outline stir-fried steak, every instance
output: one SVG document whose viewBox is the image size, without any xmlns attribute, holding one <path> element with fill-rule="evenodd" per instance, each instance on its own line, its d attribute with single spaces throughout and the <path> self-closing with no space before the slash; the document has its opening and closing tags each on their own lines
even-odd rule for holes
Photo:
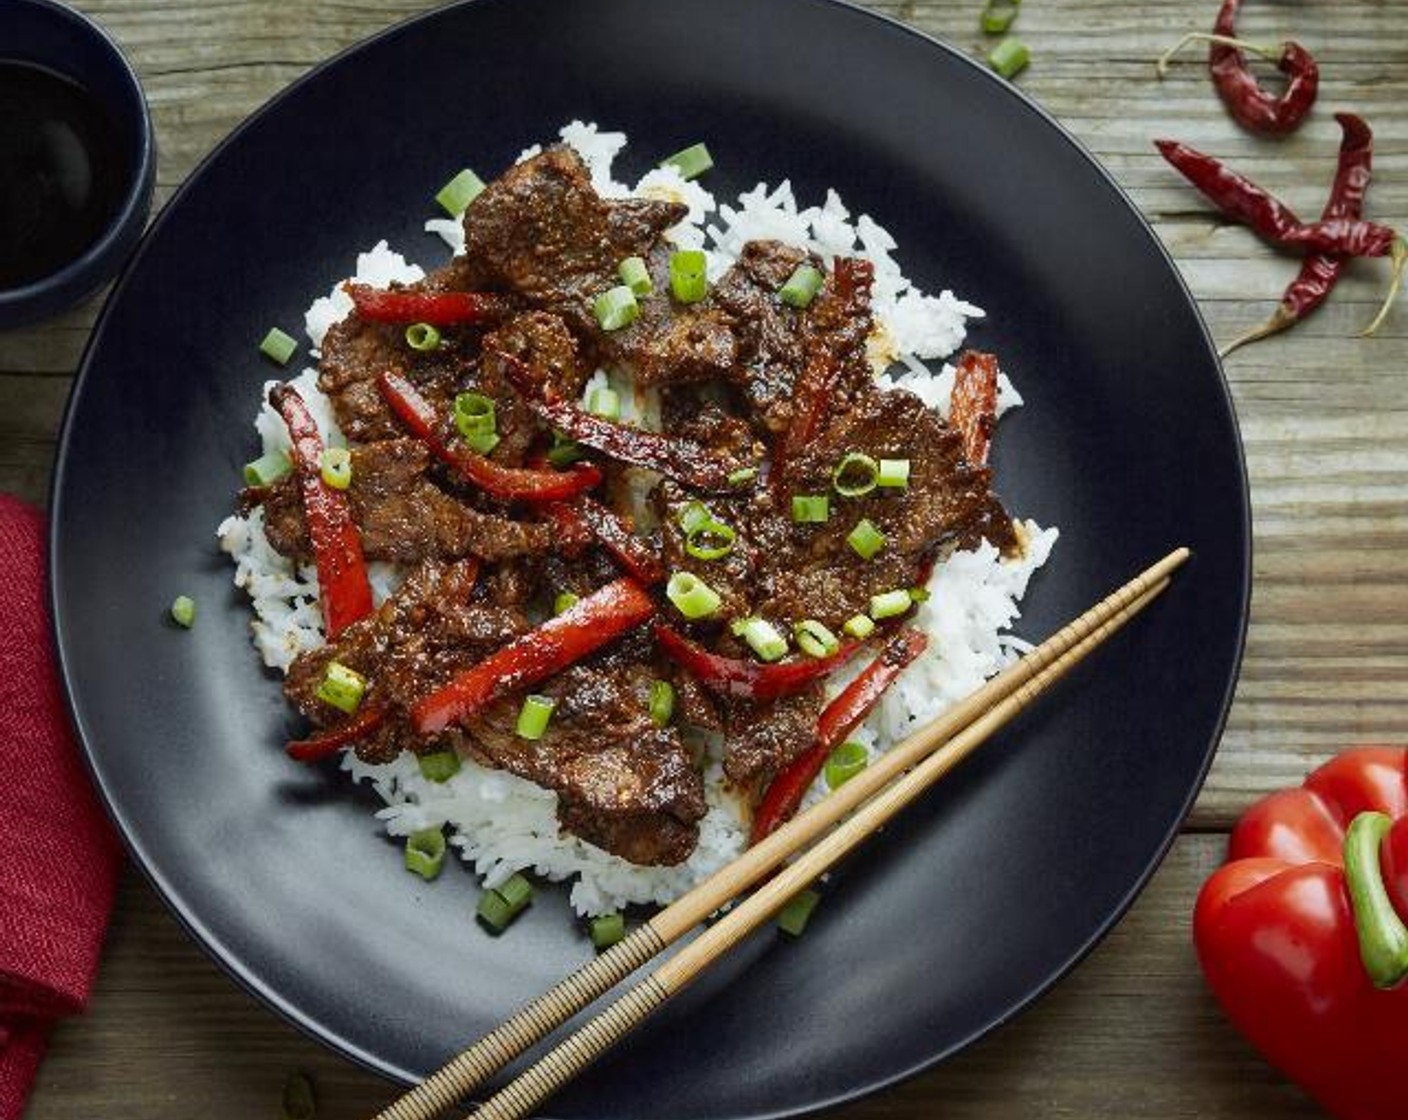
<svg viewBox="0 0 1408 1120">
<path fill-rule="evenodd" d="M 414 439 L 389 439 L 352 449 L 352 479 L 348 492 L 355 521 L 361 532 L 363 550 L 368 559 L 414 562 L 427 557 L 450 558 L 471 555 L 490 561 L 544 551 L 552 546 L 553 530 L 548 525 L 515 521 L 478 511 L 436 485 L 429 476 L 431 457 L 424 445 Z M 250 495 L 264 505 L 266 536 L 281 554 L 302 559 L 312 554 L 296 480 L 289 476 Z"/>
<path fill-rule="evenodd" d="M 768 779 L 811 747 L 815 739 L 817 720 L 823 706 L 821 688 L 812 687 L 797 694 L 766 703 L 754 704 L 741 703 L 734 706 L 728 722 L 728 750 L 723 764 L 727 776 L 741 787 L 748 788 Z"/>
</svg>

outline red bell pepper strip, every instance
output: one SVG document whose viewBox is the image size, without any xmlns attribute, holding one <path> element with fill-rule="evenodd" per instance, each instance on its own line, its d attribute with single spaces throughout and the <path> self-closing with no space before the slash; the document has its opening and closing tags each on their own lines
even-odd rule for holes
<svg viewBox="0 0 1408 1120">
<path fill-rule="evenodd" d="M 708 491 L 728 491 L 730 464 L 695 442 L 622 425 L 591 414 L 560 396 L 522 361 L 511 354 L 499 352 L 495 355 L 524 401 L 543 421 L 572 439 L 620 461 L 658 471 L 689 486 Z"/>
<path fill-rule="evenodd" d="M 878 703 L 885 691 L 927 646 L 927 639 L 919 630 L 909 629 L 894 635 L 877 658 L 824 709 L 818 720 L 814 744 L 773 779 L 755 813 L 749 844 L 760 842 L 792 817 L 831 754 L 850 732 L 866 718 Z"/>
<path fill-rule="evenodd" d="M 300 394 L 288 385 L 278 385 L 270 393 L 270 402 L 285 420 L 292 442 L 292 456 L 314 556 L 327 638 L 336 638 L 347 626 L 370 613 L 374 606 L 358 529 L 353 520 L 347 493 L 329 486 L 321 479 L 321 462 L 324 446 L 316 425 Z"/>
<path fill-rule="evenodd" d="M 1313 773 L 1300 788 L 1272 793 L 1247 811 L 1232 834 L 1228 862 L 1203 885 L 1194 917 L 1195 942 L 1204 974 L 1228 1017 L 1271 1063 L 1300 1084 L 1339 1120 L 1372 1120 L 1408 1116 L 1408 1080 L 1402 1076 L 1403 1044 L 1408 1032 L 1408 824 L 1408 748 L 1368 747 L 1347 751 Z"/>
<path fill-rule="evenodd" d="M 286 751 L 291 758 L 301 762 L 319 761 L 376 730 L 385 720 L 388 711 L 383 707 L 368 707 L 359 711 L 349 719 L 332 728 L 303 740 L 293 741 L 287 744 Z"/>
<path fill-rule="evenodd" d="M 656 638 L 665 653 L 704 685 L 719 695 L 764 701 L 797 693 L 815 681 L 827 675 L 851 657 L 862 645 L 857 642 L 844 642 L 836 653 L 824 658 L 801 658 L 769 664 L 725 657 L 709 652 L 663 623 L 657 622 L 654 628 Z"/>
<path fill-rule="evenodd" d="M 357 315 L 369 321 L 392 324 L 425 323 L 439 327 L 501 320 L 512 311 L 511 304 L 501 296 L 472 292 L 431 292 L 427 291 L 375 289 L 363 284 L 347 283 L 342 287 L 352 299 Z"/>
<path fill-rule="evenodd" d="M 532 685 L 564 669 L 654 615 L 656 606 L 649 596 L 634 580 L 623 578 L 601 588 L 528 633 L 517 638 L 451 680 L 448 684 L 418 702 L 412 710 L 413 725 L 422 734 L 436 734 L 453 723 L 471 716 L 502 695 Z"/>
<path fill-rule="evenodd" d="M 442 434 L 442 419 L 430 404 L 403 375 L 387 370 L 376 379 L 379 390 L 398 419 L 440 459 L 491 495 L 506 500 L 557 501 L 576 496 L 598 485 L 602 478 L 600 470 L 590 463 L 577 463 L 569 471 L 531 470 L 505 467 L 464 447 L 451 444 Z"/>
<path fill-rule="evenodd" d="M 631 576 L 644 585 L 651 586 L 665 579 L 664 562 L 649 542 L 638 536 L 624 520 L 612 510 L 584 494 L 570 503 L 557 503 L 547 508 L 561 529 L 565 539 L 575 542 L 584 536 L 595 539 L 612 554 Z"/>
<path fill-rule="evenodd" d="M 996 357 L 992 354 L 969 350 L 964 352 L 958 360 L 951 400 L 949 423 L 962 437 L 965 457 L 969 463 L 978 466 L 986 464 L 996 419 L 998 387 L 998 365 Z"/>
</svg>

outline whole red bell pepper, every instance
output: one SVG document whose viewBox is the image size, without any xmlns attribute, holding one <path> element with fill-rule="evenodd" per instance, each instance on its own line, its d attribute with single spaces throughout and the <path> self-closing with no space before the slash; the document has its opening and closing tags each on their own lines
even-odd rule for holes
<svg viewBox="0 0 1408 1120">
<path fill-rule="evenodd" d="M 1408 1049 L 1408 794 L 1408 747 L 1365 747 L 1347 751 L 1313 773 L 1300 788 L 1274 793 L 1251 807 L 1231 836 L 1229 861 L 1206 882 L 1197 904 L 1193 928 L 1199 960 L 1211 987 L 1229 1018 L 1272 1064 L 1303 1087 L 1339 1120 L 1385 1120 L 1408 1116 L 1408 1079 L 1402 1068 Z"/>
</svg>

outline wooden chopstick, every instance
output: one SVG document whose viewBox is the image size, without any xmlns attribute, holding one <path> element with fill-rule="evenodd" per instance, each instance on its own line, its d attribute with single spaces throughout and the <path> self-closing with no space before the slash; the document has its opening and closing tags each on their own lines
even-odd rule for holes
<svg viewBox="0 0 1408 1120">
<path fill-rule="evenodd" d="M 427 1120 L 461 1100 L 496 1072 L 853 811 L 908 769 L 914 771 L 817 845 L 488 1102 L 475 1116 L 504 1120 L 525 1114 L 674 994 L 834 862 L 947 771 L 1137 613 L 1168 585 L 1170 575 L 1190 556 L 1187 549 L 1177 549 L 1110 595 L 922 730 L 902 741 L 832 794 L 752 848 L 637 929 L 633 934 L 573 973 L 376 1116 L 375 1120 Z"/>
</svg>

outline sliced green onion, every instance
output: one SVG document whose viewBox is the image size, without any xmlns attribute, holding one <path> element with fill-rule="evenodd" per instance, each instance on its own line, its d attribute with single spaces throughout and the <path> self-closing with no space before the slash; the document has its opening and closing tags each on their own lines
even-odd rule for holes
<svg viewBox="0 0 1408 1120">
<path fill-rule="evenodd" d="M 853 741 L 847 741 L 838 746 L 828 757 L 824 769 L 824 778 L 829 789 L 835 790 L 867 767 L 868 763 L 868 752 L 863 744 Z"/>
<path fill-rule="evenodd" d="M 442 341 L 441 333 L 436 327 L 428 323 L 415 323 L 408 326 L 405 331 L 405 337 L 407 344 L 417 351 L 426 352 L 438 349 Z"/>
<path fill-rule="evenodd" d="M 870 617 L 864 614 L 857 614 L 846 621 L 842 626 L 845 633 L 859 640 L 863 640 L 869 637 L 876 629 L 876 624 Z"/>
<path fill-rule="evenodd" d="M 713 160 L 705 144 L 701 142 L 692 145 L 663 159 L 659 166 L 673 166 L 685 180 L 691 180 L 713 167 Z"/>
<path fill-rule="evenodd" d="M 171 603 L 170 614 L 174 622 L 184 628 L 188 629 L 192 627 L 196 616 L 196 603 L 190 596 L 180 595 Z"/>
<path fill-rule="evenodd" d="M 829 517 L 829 497 L 824 495 L 794 495 L 792 499 L 791 521 L 798 524 L 825 523 Z"/>
<path fill-rule="evenodd" d="M 674 713 L 676 695 L 674 687 L 669 681 L 657 679 L 652 681 L 649 702 L 649 713 L 652 720 L 658 727 L 668 726 Z"/>
<path fill-rule="evenodd" d="M 713 514 L 704 503 L 697 500 L 693 500 L 684 506 L 677 516 L 678 523 L 686 535 L 713 520 Z"/>
<path fill-rule="evenodd" d="M 316 691 L 316 696 L 324 702 L 348 714 L 355 713 L 360 704 L 366 689 L 366 678 L 361 674 L 337 661 L 330 661 L 326 669 L 325 674 Z"/>
<path fill-rule="evenodd" d="M 305 1074 L 296 1072 L 289 1075 L 286 1079 L 281 1097 L 281 1120 L 316 1120 L 316 1098 L 311 1080 Z"/>
<path fill-rule="evenodd" d="M 819 621 L 812 619 L 804 619 L 794 626 L 794 636 L 798 645 L 805 653 L 818 658 L 827 657 L 837 652 L 840 646 L 840 641 L 832 631 Z"/>
<path fill-rule="evenodd" d="M 883 488 L 908 488 L 911 465 L 911 459 L 879 459 L 876 480 L 878 485 Z"/>
<path fill-rule="evenodd" d="M 614 390 L 605 386 L 595 386 L 587 393 L 586 406 L 587 411 L 593 415 L 613 421 L 618 420 L 620 416 L 620 395 Z"/>
<path fill-rule="evenodd" d="M 471 169 L 463 169 L 453 178 L 435 195 L 435 199 L 451 217 L 460 217 L 469 205 L 485 188 L 483 181 Z"/>
<path fill-rule="evenodd" d="M 727 476 L 727 481 L 730 486 L 741 486 L 753 481 L 757 477 L 759 472 L 757 467 L 746 467 L 735 470 Z"/>
<path fill-rule="evenodd" d="M 345 490 L 349 487 L 352 480 L 352 462 L 351 453 L 346 447 L 328 447 L 323 450 L 320 457 L 320 476 L 323 482 L 336 489 Z"/>
<path fill-rule="evenodd" d="M 719 559 L 731 552 L 736 538 L 736 532 L 731 526 L 711 518 L 691 529 L 687 534 L 685 545 L 686 552 L 694 558 L 707 561 Z"/>
<path fill-rule="evenodd" d="M 269 485 L 288 474 L 292 469 L 291 459 L 287 453 L 281 450 L 268 453 L 245 465 L 243 469 L 243 476 L 247 485 L 254 486 Z"/>
<path fill-rule="evenodd" d="M 702 250 L 677 250 L 670 255 L 669 266 L 671 290 L 676 300 L 682 303 L 690 304 L 701 301 L 707 295 L 706 256 Z"/>
<path fill-rule="evenodd" d="M 653 292 L 653 284 L 646 263 L 641 257 L 635 256 L 624 259 L 618 266 L 617 273 L 622 282 L 638 297 L 650 296 Z"/>
<path fill-rule="evenodd" d="M 750 647 L 760 659 L 770 662 L 778 660 L 786 654 L 788 648 L 786 640 L 770 622 L 757 616 L 753 616 L 743 620 L 738 624 L 737 633 Z"/>
<path fill-rule="evenodd" d="M 532 741 L 541 739 L 546 730 L 556 704 L 552 698 L 534 694 L 527 697 L 524 701 L 517 720 L 516 733 L 521 738 Z"/>
<path fill-rule="evenodd" d="M 524 876 L 516 874 L 496 889 L 487 890 L 481 895 L 476 912 L 479 919 L 493 932 L 502 933 L 530 903 L 532 898 L 532 886 Z"/>
<path fill-rule="evenodd" d="M 479 454 L 488 454 L 499 442 L 496 426 L 496 404 L 492 398 L 477 392 L 468 391 L 457 394 L 454 401 L 454 416 L 457 429 L 467 444 Z"/>
<path fill-rule="evenodd" d="M 1023 70 L 1030 62 L 1030 50 L 1024 43 L 1014 37 L 1010 37 L 1000 42 L 987 56 L 988 65 L 1004 78 L 1011 79 Z"/>
<path fill-rule="evenodd" d="M 685 618 L 695 620 L 713 615 L 722 604 L 721 596 L 691 572 L 680 571 L 672 575 L 666 586 L 666 595 Z"/>
<path fill-rule="evenodd" d="M 451 749 L 419 755 L 417 759 L 420 772 L 425 779 L 438 783 L 443 783 L 458 773 L 461 767 L 461 761 L 457 752 Z"/>
<path fill-rule="evenodd" d="M 547 452 L 547 458 L 550 464 L 560 469 L 568 467 L 584 457 L 584 451 L 579 443 L 555 434 L 553 446 Z"/>
<path fill-rule="evenodd" d="M 562 614 L 576 604 L 579 600 L 579 596 L 571 591 L 565 591 L 558 594 L 554 599 L 553 610 L 554 615 Z"/>
<path fill-rule="evenodd" d="M 832 472 L 832 483 L 835 490 L 843 496 L 852 498 L 864 496 L 874 490 L 878 483 L 879 467 L 877 461 L 870 456 L 857 452 L 847 452 Z"/>
<path fill-rule="evenodd" d="M 871 597 L 869 614 L 873 619 L 880 620 L 901 615 L 907 612 L 913 606 L 909 591 L 905 589 L 900 589 L 879 594 Z"/>
<path fill-rule="evenodd" d="M 286 365 L 297 349 L 297 343 L 295 339 L 277 327 L 270 329 L 260 344 L 259 348 L 262 353 L 280 365 Z"/>
<path fill-rule="evenodd" d="M 446 840 L 440 828 L 427 828 L 413 833 L 407 837 L 404 858 L 405 867 L 428 881 L 437 877 L 442 869 L 446 853 Z"/>
<path fill-rule="evenodd" d="M 909 588 L 908 593 L 912 601 L 916 604 L 927 602 L 931 598 L 931 594 L 927 588 L 921 587 Z"/>
<path fill-rule="evenodd" d="M 592 918 L 589 923 L 589 933 L 594 947 L 598 950 L 604 950 L 622 940 L 625 935 L 625 917 L 617 911 Z"/>
<path fill-rule="evenodd" d="M 863 518 L 846 538 L 848 544 L 862 559 L 870 560 L 883 548 L 886 542 L 883 534 L 879 532 L 869 519 Z"/>
<path fill-rule="evenodd" d="M 799 937 L 804 932 L 812 912 L 820 900 L 820 896 L 815 890 L 805 889 L 794 896 L 782 907 L 777 916 L 776 923 L 783 932 L 792 937 Z"/>
<path fill-rule="evenodd" d="M 808 307 L 819 291 L 823 282 L 823 274 L 809 263 L 798 266 L 777 294 L 781 301 L 799 309 Z"/>
<path fill-rule="evenodd" d="M 980 17 L 981 29 L 988 34 L 1001 34 L 1008 30 L 1018 15 L 1020 0 L 989 0 Z"/>
<path fill-rule="evenodd" d="M 637 319 L 640 313 L 640 308 L 633 290 L 625 285 L 619 285 L 600 294 L 593 303 L 593 311 L 600 326 L 605 331 L 614 331 L 625 327 Z"/>
</svg>

